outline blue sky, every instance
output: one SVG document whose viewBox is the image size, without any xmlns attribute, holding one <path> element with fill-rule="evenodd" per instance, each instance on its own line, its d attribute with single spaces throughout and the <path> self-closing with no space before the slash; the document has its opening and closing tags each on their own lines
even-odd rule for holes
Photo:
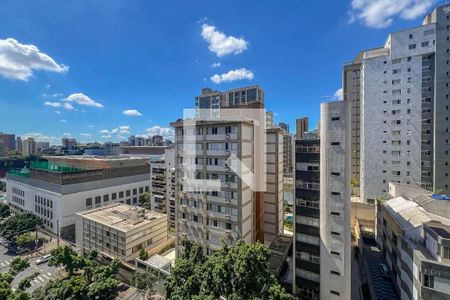
<svg viewBox="0 0 450 300">
<path fill-rule="evenodd" d="M 434 4 L 435 0 L 383 0 L 275 1 L 265 0 L 243 1 L 234 0 L 204 1 L 169 0 L 159 1 L 141 0 L 31 1 L 3 0 L 0 4 L 0 116 L 0 131 L 8 132 L 58 143 L 62 136 L 69 135 L 81 141 L 118 141 L 132 134 L 143 135 L 159 133 L 170 135 L 169 123 L 182 116 L 182 109 L 193 107 L 195 97 L 203 86 L 221 90 L 248 85 L 258 84 L 265 89 L 266 108 L 274 112 L 276 122 L 288 122 L 293 132 L 296 117 L 308 115 L 314 124 L 319 118 L 320 103 L 332 99 L 341 85 L 341 65 L 351 60 L 362 49 L 375 47 L 383 44 L 389 32 L 420 24 L 423 14 Z"/>
</svg>

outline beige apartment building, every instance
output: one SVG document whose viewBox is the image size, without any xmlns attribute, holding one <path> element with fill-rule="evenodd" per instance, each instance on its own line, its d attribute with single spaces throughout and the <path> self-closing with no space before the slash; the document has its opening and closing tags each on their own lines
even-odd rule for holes
<svg viewBox="0 0 450 300">
<path fill-rule="evenodd" d="M 284 150 L 283 152 L 284 144 L 285 131 L 277 127 L 266 129 L 266 190 L 264 193 L 264 243 L 268 245 L 280 234 L 283 232 L 283 189 L 284 167 Z"/>
<path fill-rule="evenodd" d="M 150 250 L 158 246 L 167 241 L 167 215 L 133 206 L 119 203 L 115 203 L 108 206 L 97 208 L 82 212 L 77 213 L 76 232 L 76 243 L 84 252 L 94 250 L 101 254 L 127 261 L 137 257 L 141 249 Z"/>
<path fill-rule="evenodd" d="M 242 179 L 232 170 L 249 174 L 259 168 L 258 157 L 254 153 L 255 127 L 252 121 L 191 121 L 189 122 L 180 120 L 171 124 L 175 129 L 175 162 L 177 191 L 176 195 L 177 211 L 176 241 L 178 246 L 183 238 L 202 244 L 204 254 L 210 254 L 223 246 L 223 242 L 231 244 L 240 239 L 250 243 L 263 239 L 263 209 L 262 192 L 254 192 L 248 182 Z M 248 170 L 242 170 L 242 165 L 236 161 L 226 162 L 232 156 L 243 162 Z"/>
</svg>

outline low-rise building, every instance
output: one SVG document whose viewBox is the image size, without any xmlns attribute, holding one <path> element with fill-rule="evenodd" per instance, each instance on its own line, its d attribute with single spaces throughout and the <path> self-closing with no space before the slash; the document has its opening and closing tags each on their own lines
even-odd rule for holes
<svg viewBox="0 0 450 300">
<path fill-rule="evenodd" d="M 77 213 L 78 219 L 76 223 L 76 243 L 84 252 L 94 250 L 101 254 L 127 261 L 137 257 L 142 249 L 148 251 L 164 243 L 167 239 L 167 215 L 134 206 L 119 203 L 115 203 L 104 207 L 97 208 Z"/>
<path fill-rule="evenodd" d="M 391 199 L 377 205 L 377 242 L 391 271 L 391 275 L 397 292 L 401 299 L 450 299 L 450 199 L 439 195 L 434 195 L 429 191 L 403 184 L 390 183 L 389 188 Z"/>
<path fill-rule="evenodd" d="M 73 156 L 64 156 L 62 157 L 47 157 L 48 162 L 32 162 L 29 170 L 21 171 L 11 170 L 7 175 L 7 187 L 8 203 L 15 212 L 30 212 L 41 218 L 46 228 L 56 234 L 60 235 L 64 238 L 75 239 L 75 213 L 117 202 L 138 205 L 140 195 L 149 192 L 150 172 L 147 159 L 139 158 L 108 158 Z"/>
</svg>

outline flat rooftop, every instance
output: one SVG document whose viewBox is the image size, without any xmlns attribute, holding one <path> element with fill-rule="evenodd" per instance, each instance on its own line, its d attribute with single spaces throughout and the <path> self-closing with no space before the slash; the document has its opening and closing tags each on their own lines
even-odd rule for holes
<svg viewBox="0 0 450 300">
<path fill-rule="evenodd" d="M 123 232 L 127 232 L 153 223 L 162 219 L 168 219 L 165 214 L 160 213 L 127 204 L 117 203 L 97 208 L 78 213 L 82 217 L 101 224 L 118 230 Z"/>
</svg>

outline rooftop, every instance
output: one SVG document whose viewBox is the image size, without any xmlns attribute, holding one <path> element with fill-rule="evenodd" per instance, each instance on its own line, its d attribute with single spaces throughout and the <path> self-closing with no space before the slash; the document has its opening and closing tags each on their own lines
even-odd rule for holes
<svg viewBox="0 0 450 300">
<path fill-rule="evenodd" d="M 82 217 L 102 224 L 109 227 L 125 232 L 150 224 L 162 218 L 166 219 L 166 215 L 152 211 L 143 209 L 144 208 L 118 203 L 109 205 L 78 213 Z"/>
</svg>

